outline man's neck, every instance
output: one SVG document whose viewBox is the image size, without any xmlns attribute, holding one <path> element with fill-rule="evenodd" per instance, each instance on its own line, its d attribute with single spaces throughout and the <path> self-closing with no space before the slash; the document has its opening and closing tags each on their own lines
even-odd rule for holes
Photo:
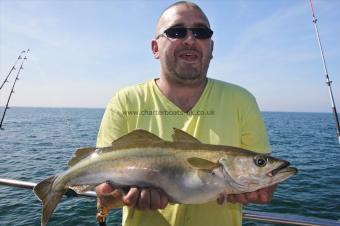
<svg viewBox="0 0 340 226">
<path fill-rule="evenodd" d="M 202 94 L 205 88 L 207 81 L 207 79 L 204 80 L 194 85 L 193 84 L 189 85 L 180 84 L 171 82 L 161 77 L 160 78 L 155 80 L 156 83 L 160 90 L 167 98 L 184 112 L 188 112 L 189 111 L 195 106 Z"/>
</svg>

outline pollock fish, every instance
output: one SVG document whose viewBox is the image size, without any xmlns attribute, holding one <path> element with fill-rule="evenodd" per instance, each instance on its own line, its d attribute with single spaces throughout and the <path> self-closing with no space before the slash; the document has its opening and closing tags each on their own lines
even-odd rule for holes
<svg viewBox="0 0 340 226">
<path fill-rule="evenodd" d="M 76 151 L 74 157 L 69 160 L 70 169 L 58 175 L 52 176 L 38 183 L 34 188 L 34 192 L 43 204 L 41 225 L 46 225 L 54 210 L 64 194 L 71 189 L 77 193 L 87 191 L 102 183 L 107 182 L 119 189 L 128 188 L 132 186 L 141 187 L 153 187 L 163 190 L 167 195 L 170 202 L 185 204 L 198 204 L 216 200 L 220 193 L 235 194 L 254 191 L 284 181 L 297 172 L 297 168 L 289 167 L 288 161 L 278 159 L 266 154 L 261 154 L 235 147 L 219 145 L 204 144 L 192 136 L 179 129 L 174 129 L 173 141 L 166 141 L 151 133 L 141 129 L 137 129 L 115 140 L 110 147 L 100 148 L 81 148 Z"/>
</svg>

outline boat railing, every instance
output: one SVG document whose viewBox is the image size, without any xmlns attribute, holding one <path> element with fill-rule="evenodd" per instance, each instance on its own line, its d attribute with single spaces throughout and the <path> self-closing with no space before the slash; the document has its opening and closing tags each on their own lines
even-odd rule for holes
<svg viewBox="0 0 340 226">
<path fill-rule="evenodd" d="M 292 225 L 301 226 L 340 226 L 340 220 L 337 221 L 335 220 L 324 219 L 291 214 L 273 213 L 253 211 L 243 211 L 243 219 L 246 220 L 258 221 L 267 223 L 278 224 Z M 24 181 L 10 179 L 0 178 L 0 185 L 9 186 L 28 189 L 33 189 L 36 183 Z M 87 197 L 94 198 L 96 197 L 96 193 L 92 191 L 81 193 L 77 193 L 77 196 L 82 197 Z"/>
</svg>

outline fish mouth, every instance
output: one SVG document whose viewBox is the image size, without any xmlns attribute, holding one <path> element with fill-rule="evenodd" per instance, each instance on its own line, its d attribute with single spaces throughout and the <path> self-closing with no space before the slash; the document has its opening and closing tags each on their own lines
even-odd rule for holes
<svg viewBox="0 0 340 226">
<path fill-rule="evenodd" d="M 287 161 L 284 161 L 280 166 L 268 173 L 268 176 L 272 177 L 278 174 L 279 173 L 290 173 L 288 172 L 295 174 L 297 173 L 297 169 L 293 167 L 287 167 L 291 164 Z"/>
</svg>

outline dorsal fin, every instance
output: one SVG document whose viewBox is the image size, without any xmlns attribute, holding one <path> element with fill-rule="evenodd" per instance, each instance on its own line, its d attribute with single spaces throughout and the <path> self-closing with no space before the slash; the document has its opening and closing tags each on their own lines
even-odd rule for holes
<svg viewBox="0 0 340 226">
<path fill-rule="evenodd" d="M 73 157 L 70 159 L 68 163 L 69 167 L 73 166 L 74 165 L 90 155 L 96 151 L 96 148 L 92 147 L 83 147 L 85 148 L 80 148 L 76 150 Z"/>
<path fill-rule="evenodd" d="M 165 141 L 155 135 L 154 134 L 142 129 L 137 129 L 119 138 L 112 143 L 112 149 L 126 148 L 138 144 L 144 144 L 144 145 L 148 144 L 152 144 L 164 142 Z"/>
<path fill-rule="evenodd" d="M 112 147 L 101 148 L 99 149 L 93 147 L 89 147 L 81 148 L 77 149 L 74 155 L 69 161 L 68 163 L 69 167 L 71 167 L 82 160 L 86 158 L 92 154 L 97 150 L 98 150 L 98 154 L 105 152 L 109 152 L 117 150 L 117 149 L 126 148 L 133 146 L 137 144 L 153 144 L 157 143 L 164 142 L 162 139 L 155 135 L 145 130 L 139 129 L 137 129 L 127 134 L 122 136 L 114 141 L 113 140 Z"/>
<path fill-rule="evenodd" d="M 201 142 L 197 139 L 191 135 L 179 129 L 175 128 L 173 128 L 174 132 L 172 136 L 174 142 L 178 142 L 191 143 L 195 143 L 200 144 Z"/>
</svg>

